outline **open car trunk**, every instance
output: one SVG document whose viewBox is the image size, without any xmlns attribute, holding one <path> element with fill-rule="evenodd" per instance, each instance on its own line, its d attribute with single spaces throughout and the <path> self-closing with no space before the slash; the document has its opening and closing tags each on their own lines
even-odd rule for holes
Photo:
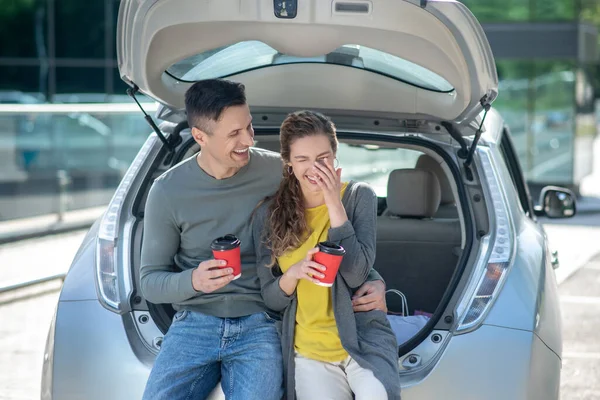
<svg viewBox="0 0 600 400">
<path fill-rule="evenodd" d="M 184 92 L 197 80 L 226 77 L 246 85 L 249 103 L 254 110 L 306 108 L 352 112 L 383 113 L 453 122 L 464 127 L 472 126 L 483 108 L 497 97 L 498 80 L 494 59 L 487 38 L 478 22 L 466 6 L 455 0 L 298 1 L 298 9 L 282 18 L 273 7 L 280 2 L 225 0 L 123 0 L 120 5 L 117 38 L 117 55 L 120 74 L 124 81 L 173 110 L 183 110 Z M 331 96 L 318 96 L 320 90 L 326 90 Z M 463 129 L 464 134 L 471 135 L 473 130 Z"/>
<path fill-rule="evenodd" d="M 453 305 L 448 305 L 466 263 L 472 241 L 470 218 L 465 218 L 460 199 L 465 189 L 454 179 L 460 175 L 448 151 L 453 149 L 451 144 L 444 148 L 430 141 L 412 137 L 393 137 L 389 135 L 338 132 L 339 146 L 338 157 L 344 172 L 343 180 L 360 180 L 372 185 L 378 195 L 377 248 L 375 268 L 384 278 L 388 289 L 400 290 L 407 298 L 409 315 L 422 312 L 433 315 L 428 324 L 411 340 L 399 349 L 401 355 L 417 345 L 435 329 L 449 329 L 450 325 L 442 317 Z M 389 176 L 415 170 L 430 171 L 439 180 L 442 194 L 438 200 L 440 204 L 432 217 L 415 215 L 399 215 L 407 206 L 402 204 L 402 197 L 386 195 L 388 190 L 397 191 L 407 188 L 394 187 Z M 183 141 L 173 156 L 155 163 L 157 168 L 152 175 L 152 180 L 171 166 L 199 151 L 199 147 L 190 136 L 189 130 L 182 133 Z M 165 334 L 170 325 L 174 311 L 170 305 L 158 305 L 142 302 L 139 309 L 148 308 L 152 318 L 160 330 Z M 256 146 L 275 151 L 279 151 L 279 139 L 277 130 L 256 128 Z M 138 264 L 133 266 L 138 285 L 139 257 L 143 224 L 140 224 L 132 244 Z M 402 310 L 401 298 L 393 293 L 388 293 L 387 300 L 390 312 L 399 314 Z M 429 194 L 421 194 L 423 201 L 429 201 Z M 143 209 L 143 200 L 138 205 L 138 215 Z M 392 196 L 397 204 L 388 204 Z M 406 190 L 412 195 L 418 195 L 410 190 Z"/>
</svg>

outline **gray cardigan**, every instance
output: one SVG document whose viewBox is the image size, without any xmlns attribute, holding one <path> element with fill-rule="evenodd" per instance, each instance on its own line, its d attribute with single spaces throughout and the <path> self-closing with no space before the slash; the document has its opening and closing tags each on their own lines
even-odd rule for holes
<svg viewBox="0 0 600 400">
<path fill-rule="evenodd" d="M 332 288 L 332 298 L 335 318 L 343 347 L 361 367 L 371 370 L 375 376 L 385 387 L 390 400 L 400 399 L 400 387 L 397 348 L 396 339 L 384 312 L 378 310 L 354 313 L 351 298 L 355 289 L 359 287 L 367 280 L 379 279 L 379 275 L 372 269 L 375 258 L 376 236 L 376 218 L 377 198 L 372 188 L 366 184 L 350 182 L 342 199 L 348 218 L 342 226 L 329 229 L 328 239 L 341 245 L 347 250 Z M 283 313 L 280 329 L 283 355 L 286 392 L 286 399 L 295 400 L 294 357 L 294 333 L 296 321 L 297 300 L 295 291 L 291 296 L 287 296 L 278 285 L 282 270 L 276 265 L 270 269 L 266 267 L 270 261 L 271 253 L 264 243 L 269 201 L 260 206 L 254 217 L 253 234 L 257 259 L 257 273 L 261 282 L 261 291 L 265 304 L 272 310 Z"/>
</svg>

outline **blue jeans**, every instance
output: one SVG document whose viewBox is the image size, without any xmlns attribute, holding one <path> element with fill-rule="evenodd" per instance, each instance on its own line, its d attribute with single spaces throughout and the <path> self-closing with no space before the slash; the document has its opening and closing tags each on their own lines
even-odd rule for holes
<svg viewBox="0 0 600 400">
<path fill-rule="evenodd" d="M 220 379 L 223 391 L 227 399 L 236 400 L 280 400 L 283 394 L 283 369 L 280 342 L 275 325 L 275 321 L 265 312 L 237 318 L 220 318 L 184 310 L 175 314 L 172 324 L 164 338 L 162 346 L 149 377 L 143 400 L 193 400 L 205 399 L 215 387 Z"/>
</svg>

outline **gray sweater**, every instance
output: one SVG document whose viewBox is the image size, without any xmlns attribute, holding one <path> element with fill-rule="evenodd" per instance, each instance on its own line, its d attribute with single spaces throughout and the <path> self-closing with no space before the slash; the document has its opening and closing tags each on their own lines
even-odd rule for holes
<svg viewBox="0 0 600 400">
<path fill-rule="evenodd" d="M 249 219 L 259 201 L 276 191 L 281 179 L 282 162 L 278 153 L 251 147 L 249 163 L 230 178 L 218 180 L 210 176 L 199 167 L 195 156 L 183 161 L 156 179 L 149 193 L 145 208 L 144 229 L 141 259 L 140 277 L 142 293 L 147 300 L 154 303 L 170 303 L 178 310 L 183 308 L 223 318 L 244 316 L 267 310 L 261 296 L 259 279 L 256 273 L 255 249 Z M 242 273 L 240 278 L 231 282 L 224 287 L 212 293 L 197 292 L 192 286 L 192 272 L 200 262 L 213 258 L 210 246 L 212 239 L 233 232 L 241 241 Z"/>
<path fill-rule="evenodd" d="M 353 312 L 351 297 L 355 289 L 362 285 L 375 260 L 376 232 L 376 215 L 377 199 L 373 190 L 366 184 L 350 182 L 342 199 L 349 220 L 341 226 L 329 229 L 328 239 L 343 246 L 346 252 L 332 289 L 332 296 L 335 318 L 342 345 L 349 354 L 361 367 L 371 370 L 384 386 L 390 400 L 400 399 L 400 386 L 396 338 L 383 311 Z M 264 243 L 269 203 L 265 203 L 258 210 L 253 223 L 253 232 L 258 266 L 257 271 L 261 282 L 263 298 L 267 306 L 276 311 L 283 311 L 281 334 L 287 400 L 295 400 L 294 357 L 294 333 L 296 322 L 297 299 L 294 293 L 288 297 L 279 286 L 281 271 L 277 265 L 272 268 L 267 268 L 272 254 Z"/>
</svg>

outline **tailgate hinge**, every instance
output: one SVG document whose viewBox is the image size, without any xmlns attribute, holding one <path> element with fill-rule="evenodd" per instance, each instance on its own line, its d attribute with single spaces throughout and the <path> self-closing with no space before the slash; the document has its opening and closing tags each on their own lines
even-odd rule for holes
<svg viewBox="0 0 600 400">
<path fill-rule="evenodd" d="M 127 95 L 128 95 L 133 99 L 140 109 L 144 115 L 144 118 L 161 141 L 170 152 L 174 151 L 176 146 L 171 140 L 171 135 L 168 139 L 154 122 L 152 118 L 145 111 L 137 99 L 135 95 L 139 91 L 139 87 L 132 82 L 133 87 L 126 90 Z"/>
<path fill-rule="evenodd" d="M 471 165 L 476 147 L 481 136 L 482 132 L 483 125 L 486 118 L 487 114 L 491 107 L 491 105 L 488 99 L 488 95 L 486 94 L 481 98 L 480 103 L 484 111 L 484 113 L 479 127 L 475 134 L 474 139 L 470 147 L 466 158 L 464 164 L 467 169 Z"/>
<path fill-rule="evenodd" d="M 447 121 L 442 121 L 441 125 L 448 131 L 452 138 L 458 142 L 461 148 L 457 154 L 461 158 L 465 160 L 463 164 L 465 168 L 465 172 L 466 176 L 469 181 L 473 181 L 473 175 L 470 169 L 473 159 L 475 150 L 482 133 L 482 128 L 488 112 L 491 108 L 491 104 L 488 99 L 488 95 L 486 94 L 480 99 L 480 103 L 484 111 L 483 117 L 477 130 L 473 141 L 470 146 L 468 146 L 462 135 L 453 124 Z"/>
</svg>

